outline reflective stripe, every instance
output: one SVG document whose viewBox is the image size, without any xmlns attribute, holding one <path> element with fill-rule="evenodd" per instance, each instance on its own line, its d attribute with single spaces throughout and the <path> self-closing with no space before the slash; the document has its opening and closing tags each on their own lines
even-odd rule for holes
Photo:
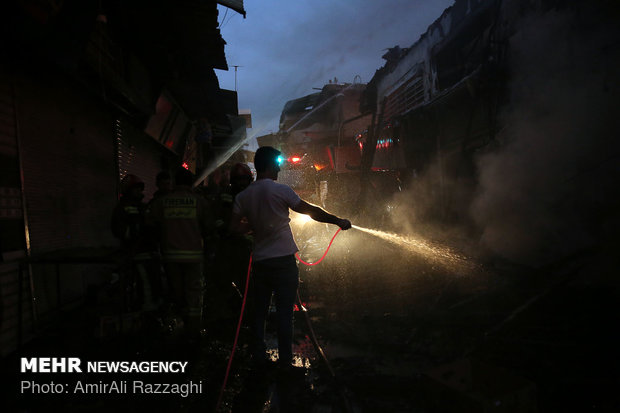
<svg viewBox="0 0 620 413">
<path fill-rule="evenodd" d="M 164 206 L 165 208 L 172 207 L 184 206 L 185 207 L 196 206 L 197 203 L 195 198 L 191 197 L 184 197 L 180 198 L 172 197 L 165 197 L 163 203 L 164 201 Z"/>
<path fill-rule="evenodd" d="M 233 198 L 232 195 L 226 193 L 221 195 L 221 200 L 224 202 L 228 203 L 232 203 L 233 202 Z"/>
<path fill-rule="evenodd" d="M 170 250 L 168 251 L 164 251 L 162 255 L 164 260 L 196 260 L 194 259 L 203 260 L 203 251 L 177 250 Z"/>
<path fill-rule="evenodd" d="M 144 253 L 139 253 L 134 256 L 133 259 L 137 261 L 149 260 L 152 259 L 152 256 L 150 252 L 142 252 Z"/>
<path fill-rule="evenodd" d="M 124 209 L 124 211 L 130 214 L 138 214 L 140 213 L 138 207 L 134 206 L 125 206 Z"/>
<path fill-rule="evenodd" d="M 168 255 L 164 255 L 163 257 L 163 261 L 166 262 L 186 262 L 184 261 L 191 262 L 198 262 L 203 260 L 203 259 L 202 255 L 192 256 L 184 256 Z"/>
<path fill-rule="evenodd" d="M 202 310 L 201 308 L 197 308 L 191 307 L 187 309 L 187 315 L 190 316 L 202 316 Z"/>
<path fill-rule="evenodd" d="M 178 206 L 174 207 L 164 207 L 164 219 L 195 219 L 197 216 L 197 210 L 195 206 Z"/>
<path fill-rule="evenodd" d="M 175 254 L 202 254 L 202 250 L 178 250 L 170 249 L 164 251 L 164 254 L 174 253 Z"/>
<path fill-rule="evenodd" d="M 218 219 L 215 223 L 215 227 L 218 228 L 223 226 L 224 225 L 224 221 L 220 219 Z"/>
</svg>

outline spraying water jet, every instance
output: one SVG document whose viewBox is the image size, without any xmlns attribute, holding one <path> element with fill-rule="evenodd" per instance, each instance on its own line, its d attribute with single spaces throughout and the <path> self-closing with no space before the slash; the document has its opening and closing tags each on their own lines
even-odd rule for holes
<svg viewBox="0 0 620 413">
<path fill-rule="evenodd" d="M 256 128 L 256 132 L 253 131 L 246 139 L 240 141 L 234 145 L 224 152 L 217 156 L 215 160 L 209 164 L 201 174 L 197 177 L 192 186 L 196 187 L 214 171 L 223 164 L 238 150 L 246 143 L 250 141 L 265 129 L 265 124 L 261 128 Z M 276 118 L 273 117 L 270 122 Z"/>
<path fill-rule="evenodd" d="M 388 232 L 367 228 L 352 224 L 352 228 L 381 239 L 415 254 L 420 255 L 426 259 L 451 269 L 468 270 L 474 269 L 468 258 L 453 251 L 447 247 L 439 245 L 435 245 L 419 236 L 406 236 Z"/>
<path fill-rule="evenodd" d="M 355 86 L 355 84 L 351 84 L 343 89 L 338 93 L 330 97 L 317 106 L 315 107 L 302 117 L 286 130 L 286 133 L 288 133 L 299 124 L 314 113 L 317 110 L 335 98 L 338 97 L 344 96 L 344 92 L 354 86 Z"/>
</svg>

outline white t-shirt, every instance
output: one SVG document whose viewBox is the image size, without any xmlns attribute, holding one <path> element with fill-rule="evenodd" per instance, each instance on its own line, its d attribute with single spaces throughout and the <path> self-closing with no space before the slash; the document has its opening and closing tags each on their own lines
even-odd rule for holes
<svg viewBox="0 0 620 413">
<path fill-rule="evenodd" d="M 255 248 L 253 252 L 253 260 L 257 261 L 294 254 L 298 249 L 295 243 L 290 226 L 289 209 L 297 207 L 301 201 L 300 197 L 289 186 L 278 183 L 270 179 L 261 179 L 254 182 L 236 196 L 233 208 L 234 213 L 246 217 L 254 233 L 255 239 Z"/>
</svg>

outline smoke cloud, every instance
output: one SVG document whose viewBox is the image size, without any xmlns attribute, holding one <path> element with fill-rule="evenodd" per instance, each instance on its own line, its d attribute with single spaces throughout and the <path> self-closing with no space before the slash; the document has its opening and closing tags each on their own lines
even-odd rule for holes
<svg viewBox="0 0 620 413">
<path fill-rule="evenodd" d="M 618 100 L 619 31 L 616 23 L 611 21 L 592 4 L 574 9 L 542 13 L 526 19 L 510 41 L 510 104 L 502 115 L 498 149 L 478 157 L 479 188 L 471 208 L 471 214 L 481 230 L 481 244 L 498 254 L 518 262 L 536 265 L 552 262 L 581 249 L 595 245 L 617 225 L 619 205 L 617 183 L 620 175 L 619 162 L 620 153 L 617 135 L 620 124 L 613 108 Z"/>
</svg>

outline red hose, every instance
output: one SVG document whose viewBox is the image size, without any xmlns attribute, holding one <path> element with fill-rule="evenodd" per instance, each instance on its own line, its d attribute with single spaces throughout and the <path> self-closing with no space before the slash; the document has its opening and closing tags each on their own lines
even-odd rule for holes
<svg viewBox="0 0 620 413">
<path fill-rule="evenodd" d="M 246 280 L 245 288 L 240 315 L 231 352 L 227 366 L 223 383 L 220 391 L 215 409 L 216 413 L 219 411 L 222 399 L 227 383 L 239 336 L 241 326 L 248 293 L 250 276 L 252 265 L 252 255 L 250 255 Z M 319 264 L 326 256 L 335 238 L 341 230 L 341 228 L 339 228 L 332 238 L 322 257 L 317 261 L 313 263 L 309 263 L 304 261 L 300 258 L 298 253 L 295 254 L 296 258 L 302 263 L 308 266 L 313 266 Z"/>
<path fill-rule="evenodd" d="M 341 230 L 341 228 L 339 228 L 334 235 L 331 240 L 327 248 L 321 258 L 317 261 L 313 263 L 308 263 L 301 259 L 298 253 L 295 253 L 296 258 L 302 263 L 308 266 L 313 266 L 319 264 L 326 256 L 335 238 Z"/>
<path fill-rule="evenodd" d="M 251 272 L 252 264 L 252 255 L 250 255 L 247 274 L 244 293 L 241 309 L 241 311 L 230 356 L 229 359 L 223 383 L 219 394 L 218 399 L 215 410 L 215 412 L 218 412 L 221 404 L 222 399 L 227 383 L 238 340 L 241 326 L 248 293 L 249 287 L 249 281 Z"/>
</svg>

